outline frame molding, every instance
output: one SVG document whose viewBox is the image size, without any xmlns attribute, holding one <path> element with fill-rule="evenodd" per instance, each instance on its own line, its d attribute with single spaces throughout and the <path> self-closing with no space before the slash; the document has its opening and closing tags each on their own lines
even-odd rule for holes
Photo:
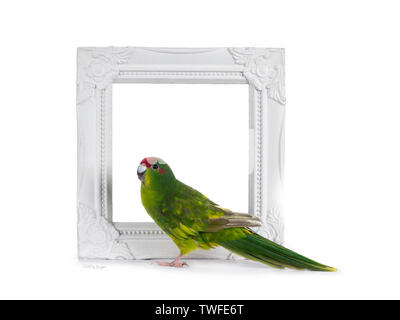
<svg viewBox="0 0 400 320">
<path fill-rule="evenodd" d="M 262 224 L 257 231 L 268 238 L 279 243 L 283 242 L 283 233 L 281 193 L 283 179 L 285 98 L 284 81 L 284 49 L 250 48 L 155 48 L 109 47 L 99 48 L 78 48 L 77 59 L 77 109 L 78 131 L 78 185 L 77 189 L 78 209 L 78 242 L 80 258 L 123 259 L 172 258 L 178 253 L 177 248 L 155 223 L 112 223 L 112 151 L 111 138 L 112 84 L 125 82 L 134 83 L 231 83 L 249 85 L 249 137 L 250 141 L 249 164 L 249 212 L 261 218 Z M 198 250 L 188 255 L 189 258 L 233 258 L 223 247 L 208 251 Z"/>
</svg>

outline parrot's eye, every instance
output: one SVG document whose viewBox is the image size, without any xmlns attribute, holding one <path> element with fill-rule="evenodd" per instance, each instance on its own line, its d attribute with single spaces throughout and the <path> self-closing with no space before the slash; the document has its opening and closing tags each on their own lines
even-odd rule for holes
<svg viewBox="0 0 400 320">
<path fill-rule="evenodd" d="M 154 164 L 153 166 L 152 164 L 152 168 L 155 170 L 157 170 L 159 168 L 158 164 Z"/>
</svg>

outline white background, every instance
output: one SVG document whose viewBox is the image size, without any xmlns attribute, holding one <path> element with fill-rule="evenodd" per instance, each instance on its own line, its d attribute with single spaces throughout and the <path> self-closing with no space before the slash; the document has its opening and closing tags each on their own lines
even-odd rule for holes
<svg viewBox="0 0 400 320">
<path fill-rule="evenodd" d="M 177 84 L 113 84 L 113 166 L 113 194 L 112 198 L 113 208 L 113 222 L 153 221 L 142 206 L 140 196 L 140 182 L 137 178 L 136 170 L 141 160 L 146 157 L 153 156 L 160 157 L 169 164 L 177 179 L 191 186 L 222 206 L 238 212 L 248 212 L 249 134 L 249 85 Z"/>
<path fill-rule="evenodd" d="M 0 253 L 0 298 L 252 298 L 267 299 L 286 298 L 400 298 L 399 288 L 400 164 L 400 97 L 399 92 L 400 56 L 398 8 L 395 1 L 245 1 L 99 1 L 60 2 L 38 1 L 2 2 L 0 6 L 0 70 L 1 92 L 0 121 L 0 190 L 1 196 Z M 75 102 L 76 50 L 78 46 L 108 46 L 261 46 L 286 48 L 287 92 L 285 228 L 286 245 L 306 255 L 339 268 L 336 274 L 273 270 L 256 264 L 243 262 L 190 262 L 190 267 L 180 270 L 159 267 L 149 262 L 123 263 L 79 263 L 76 258 L 76 125 Z"/>
</svg>

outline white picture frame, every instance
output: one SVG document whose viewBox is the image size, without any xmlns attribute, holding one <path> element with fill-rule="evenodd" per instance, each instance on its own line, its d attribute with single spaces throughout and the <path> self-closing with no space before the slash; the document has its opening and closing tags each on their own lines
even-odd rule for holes
<svg viewBox="0 0 400 320">
<path fill-rule="evenodd" d="M 226 83 L 249 84 L 249 107 L 249 212 L 261 219 L 262 225 L 255 231 L 276 242 L 282 243 L 283 239 L 282 207 L 281 198 L 283 179 L 285 101 L 284 80 L 284 50 L 265 48 L 157 48 L 123 47 L 86 47 L 77 49 L 77 111 L 78 133 L 78 181 L 77 185 L 78 233 L 78 254 L 80 258 L 97 259 L 134 259 L 175 258 L 179 252 L 173 242 L 153 223 L 112 222 L 112 130 L 111 121 L 112 99 L 112 84 L 124 82 L 133 83 Z M 212 250 L 198 250 L 188 255 L 188 258 L 209 258 L 228 259 L 233 256 L 222 247 Z"/>
</svg>

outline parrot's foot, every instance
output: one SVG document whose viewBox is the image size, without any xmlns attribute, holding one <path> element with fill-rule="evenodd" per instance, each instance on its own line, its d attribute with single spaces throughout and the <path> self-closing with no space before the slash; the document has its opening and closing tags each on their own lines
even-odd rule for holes
<svg viewBox="0 0 400 320">
<path fill-rule="evenodd" d="M 185 262 L 174 262 L 176 261 L 170 262 L 165 262 L 157 261 L 157 264 L 161 266 L 168 266 L 172 267 L 181 268 L 185 266 L 187 266 L 189 265 Z"/>
<path fill-rule="evenodd" d="M 187 266 L 189 265 L 185 262 L 179 262 L 179 261 L 182 256 L 181 253 L 174 261 L 170 262 L 165 262 L 157 261 L 157 264 L 161 266 L 166 266 L 180 268 L 184 268 L 182 267 Z"/>
</svg>

